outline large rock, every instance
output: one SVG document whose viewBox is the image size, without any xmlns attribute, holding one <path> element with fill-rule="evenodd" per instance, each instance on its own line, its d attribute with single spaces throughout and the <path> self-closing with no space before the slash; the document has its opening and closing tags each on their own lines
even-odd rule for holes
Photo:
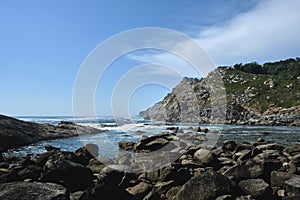
<svg viewBox="0 0 300 200">
<path fill-rule="evenodd" d="M 287 196 L 292 197 L 298 197 L 300 200 L 300 175 L 293 175 L 290 179 L 285 181 L 285 188 L 287 192 Z"/>
<path fill-rule="evenodd" d="M 236 187 L 235 183 L 226 177 L 216 172 L 206 172 L 198 176 L 194 177 L 187 182 L 183 186 L 178 192 L 176 196 L 176 200 L 207 200 L 214 199 L 221 195 L 229 194 L 234 193 L 235 189 L 236 190 L 235 186 Z"/>
<path fill-rule="evenodd" d="M 59 200 L 69 200 L 69 194 L 67 190 L 62 186 L 57 184 L 52 183 L 48 183 L 32 182 L 34 183 L 26 182 L 10 182 L 12 183 L 8 183 L 0 184 L 0 199 L 5 200 Z"/>
<path fill-rule="evenodd" d="M 220 166 L 220 164 L 216 156 L 208 150 L 204 149 L 200 149 L 196 151 L 194 155 L 194 158 L 204 164 L 204 165 L 213 167 L 214 169 L 218 169 Z"/>
<path fill-rule="evenodd" d="M 271 195 L 271 191 L 268 183 L 267 183 L 262 179 L 246 179 L 248 180 L 244 180 L 240 182 L 239 183 L 239 187 L 247 194 L 251 195 L 251 196 L 256 198 L 259 197 Z"/>
<path fill-rule="evenodd" d="M 102 199 L 104 200 L 108 199 L 117 200 L 135 200 L 135 198 L 125 190 L 123 189 L 118 185 L 109 181 L 110 180 L 103 179 L 93 187 L 92 187 L 85 191 L 82 195 L 78 200 L 98 200 Z"/>
<path fill-rule="evenodd" d="M 300 144 L 295 144 L 297 145 L 293 145 L 285 148 L 284 151 L 285 152 L 293 156 L 293 155 L 298 154 L 300 154 Z"/>
<path fill-rule="evenodd" d="M 72 162 L 68 160 L 55 160 L 51 159 L 46 162 L 46 163 L 44 167 L 44 173 L 41 177 L 40 180 L 44 182 L 49 182 L 60 183 L 63 185 L 72 192 L 74 192 L 80 190 L 84 190 L 91 186 L 95 177 L 93 176 L 92 172 L 89 168 L 79 164 Z"/>
<path fill-rule="evenodd" d="M 235 165 L 231 167 L 224 172 L 224 175 L 234 180 L 240 181 L 241 180 L 248 179 L 252 179 L 257 178 L 261 175 L 262 175 L 264 171 L 262 167 L 262 165 L 256 163 L 251 159 L 245 161 L 240 164 Z"/>
<path fill-rule="evenodd" d="M 123 141 L 125 140 L 121 141 L 118 143 L 119 147 L 119 149 L 127 151 L 129 150 L 133 150 L 135 143 L 130 141 Z"/>
<path fill-rule="evenodd" d="M 143 182 L 141 182 L 136 185 L 132 187 L 126 189 L 127 193 L 128 192 L 136 198 L 139 199 L 143 199 L 143 197 L 145 197 L 150 191 L 152 187 L 151 184 Z"/>
<path fill-rule="evenodd" d="M 263 150 L 261 151 L 266 150 L 276 150 L 281 151 L 285 148 L 281 145 L 276 143 L 271 143 L 269 144 L 265 144 L 256 146 L 256 148 L 259 150 Z"/>
</svg>

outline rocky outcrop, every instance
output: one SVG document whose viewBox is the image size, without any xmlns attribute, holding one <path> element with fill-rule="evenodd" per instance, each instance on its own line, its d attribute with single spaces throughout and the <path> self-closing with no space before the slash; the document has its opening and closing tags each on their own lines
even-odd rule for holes
<svg viewBox="0 0 300 200">
<path fill-rule="evenodd" d="M 60 138 L 64 138 L 77 136 L 81 134 L 85 134 L 98 133 L 102 131 L 94 128 L 81 126 L 68 122 L 62 122 L 57 125 L 43 124 L 28 122 L 1 115 L 0 116 L 0 153 L 9 149 L 18 147 L 44 140 L 48 140 Z"/>
<path fill-rule="evenodd" d="M 146 119 L 150 119 L 169 122 L 185 122 L 208 123 L 220 123 L 250 125 L 291 125 L 300 126 L 300 92 L 299 94 L 300 82 L 295 79 L 287 81 L 261 74 L 254 74 L 242 72 L 229 67 L 220 67 L 210 73 L 204 79 L 185 78 L 168 94 L 162 100 L 139 114 Z"/>
</svg>

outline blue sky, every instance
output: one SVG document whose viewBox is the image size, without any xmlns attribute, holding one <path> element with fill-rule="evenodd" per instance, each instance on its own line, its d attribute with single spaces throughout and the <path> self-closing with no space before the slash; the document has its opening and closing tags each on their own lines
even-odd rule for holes
<svg viewBox="0 0 300 200">
<path fill-rule="evenodd" d="M 159 27 L 172 29 L 185 33 L 197 41 L 204 48 L 214 61 L 216 65 L 230 65 L 241 62 L 257 61 L 261 62 L 272 61 L 299 56 L 300 51 L 299 42 L 300 29 L 299 24 L 300 18 L 299 14 L 300 4 L 297 0 L 282 1 L 278 0 L 253 0 L 245 1 L 241 0 L 183 1 L 166 0 L 162 1 L 143 1 L 137 0 L 121 1 L 79 1 L 63 0 L 35 1 L 31 0 L 23 1 L 2 1 L 0 3 L 0 90 L 1 94 L 0 103 L 0 113 L 8 115 L 71 115 L 73 86 L 79 69 L 85 58 L 99 43 L 116 34 L 133 28 L 150 27 Z M 96 109 L 98 115 L 111 115 L 111 98 L 113 89 L 122 75 L 135 66 L 149 62 L 167 65 L 175 65 L 189 76 L 193 76 L 193 72 L 185 68 L 186 63 L 165 52 L 154 52 L 144 51 L 122 57 L 113 63 L 99 83 L 96 95 Z M 135 114 L 163 98 L 170 89 L 157 85 L 148 85 L 137 90 L 130 100 L 130 113 Z"/>
</svg>

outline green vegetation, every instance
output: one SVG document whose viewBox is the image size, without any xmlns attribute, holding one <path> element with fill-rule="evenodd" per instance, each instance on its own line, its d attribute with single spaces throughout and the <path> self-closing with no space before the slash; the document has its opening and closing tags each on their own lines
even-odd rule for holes
<svg viewBox="0 0 300 200">
<path fill-rule="evenodd" d="M 237 64 L 227 70 L 224 78 L 224 82 L 227 93 L 229 104 L 234 102 L 239 103 L 256 110 L 262 112 L 273 106 L 276 107 L 290 107 L 300 105 L 300 58 L 295 59 L 289 59 L 272 63 L 267 63 L 260 65 L 255 62 L 246 64 Z"/>
</svg>

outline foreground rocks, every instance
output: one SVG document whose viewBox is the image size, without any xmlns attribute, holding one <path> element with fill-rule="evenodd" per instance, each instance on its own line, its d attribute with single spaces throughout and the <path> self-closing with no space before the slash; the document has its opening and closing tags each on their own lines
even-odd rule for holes
<svg viewBox="0 0 300 200">
<path fill-rule="evenodd" d="M 79 126 L 81 125 L 76 125 L 70 122 L 62 122 L 57 125 L 44 124 L 29 122 L 27 122 L 9 117 L 0 114 L 0 152 L 3 152 L 9 149 L 19 147 L 40 141 L 44 140 L 48 140 L 62 138 L 73 137 L 82 134 L 87 134 L 98 133 L 102 131 L 100 130 L 89 127 Z"/>
<path fill-rule="evenodd" d="M 287 147 L 274 143 L 268 143 L 261 140 L 251 142 L 237 143 L 233 141 L 226 141 L 219 147 L 209 147 L 200 142 L 196 143 L 183 142 L 182 138 L 187 139 L 187 134 L 174 132 L 166 132 L 150 137 L 143 137 L 136 143 L 121 141 L 119 147 L 129 152 L 118 155 L 116 159 L 102 158 L 96 158 L 98 149 L 96 145 L 88 144 L 74 152 L 63 151 L 58 148 L 47 146 L 48 151 L 39 155 L 30 155 L 17 157 L 11 156 L 3 157 L 0 163 L 0 199 L 38 199 L 43 196 L 52 199 L 93 200 L 101 199 L 156 200 L 187 200 L 215 199 L 217 200 L 234 199 L 238 200 L 247 199 L 300 199 L 300 165 L 299 161 L 300 149 L 300 144 Z M 153 166 L 152 170 L 140 171 L 136 169 L 144 169 L 145 165 Z M 24 197 L 11 191 L 24 191 Z M 142 162 L 144 158 L 147 162 Z"/>
</svg>

